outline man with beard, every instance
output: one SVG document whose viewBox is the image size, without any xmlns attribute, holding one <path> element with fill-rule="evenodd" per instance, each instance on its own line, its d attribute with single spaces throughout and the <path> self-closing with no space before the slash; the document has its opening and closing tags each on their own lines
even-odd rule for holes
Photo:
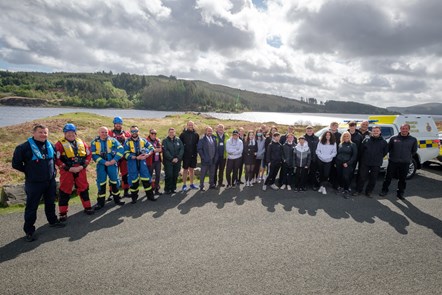
<svg viewBox="0 0 442 295">
<path fill-rule="evenodd" d="M 128 183 L 129 181 L 132 204 L 136 204 L 138 197 L 140 179 L 144 189 L 148 200 L 156 201 L 152 190 L 151 181 L 151 175 L 147 167 L 146 160 L 148 157 L 152 156 L 154 149 L 152 145 L 145 139 L 139 137 L 139 130 L 137 126 L 134 125 L 130 127 L 131 138 L 127 139 L 124 145 L 124 157 L 126 158 L 128 167 Z"/>
<path fill-rule="evenodd" d="M 126 131 L 123 130 L 123 122 L 122 118 L 118 116 L 113 119 L 114 128 L 113 130 L 109 130 L 108 135 L 118 140 L 119 143 L 123 146 L 126 140 L 126 139 L 130 137 L 130 133 Z M 124 190 L 124 197 L 129 197 L 128 171 L 126 158 L 122 157 L 118 162 L 118 169 L 121 176 L 122 184 L 123 185 L 121 185 Z"/>
</svg>

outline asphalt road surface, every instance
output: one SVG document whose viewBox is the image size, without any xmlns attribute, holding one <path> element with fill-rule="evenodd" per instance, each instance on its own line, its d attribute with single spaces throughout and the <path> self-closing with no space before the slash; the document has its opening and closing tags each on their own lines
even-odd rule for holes
<svg viewBox="0 0 442 295">
<path fill-rule="evenodd" d="M 267 294 L 442 294 L 442 167 L 435 165 L 419 171 L 415 178 L 409 181 L 405 201 L 398 200 L 393 192 L 384 198 L 369 199 L 363 196 L 347 200 L 333 193 L 324 196 L 311 191 L 302 194 L 286 191 L 262 191 L 259 187 L 203 192 L 195 191 L 162 197 L 155 203 L 142 198 L 136 205 L 129 204 L 119 207 L 109 203 L 98 214 L 91 216 L 84 215 L 80 206 L 72 206 L 66 228 L 56 229 L 47 226 L 43 210 L 39 209 L 36 233 L 39 239 L 31 243 L 24 242 L 22 228 L 22 212 L 0 216 L 0 294 Z M 380 188 L 380 178 L 375 189 Z"/>
</svg>

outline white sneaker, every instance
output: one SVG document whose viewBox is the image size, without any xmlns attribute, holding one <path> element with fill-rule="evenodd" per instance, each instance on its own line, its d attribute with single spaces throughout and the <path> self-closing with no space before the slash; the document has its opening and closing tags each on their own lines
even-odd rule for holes
<svg viewBox="0 0 442 295">
<path fill-rule="evenodd" d="M 291 186 L 289 185 L 287 185 L 287 190 L 290 190 L 288 191 L 292 190 Z"/>
<path fill-rule="evenodd" d="M 246 181 L 246 185 L 244 186 L 248 187 L 251 186 L 249 181 Z"/>
<path fill-rule="evenodd" d="M 318 190 L 319 193 L 322 193 L 324 189 L 323 185 L 322 187 L 321 185 L 320 188 Z"/>
<path fill-rule="evenodd" d="M 325 195 L 327 194 L 325 187 L 324 187 L 322 191 L 322 194 Z"/>
<path fill-rule="evenodd" d="M 284 190 L 285 189 L 287 189 L 287 185 L 284 185 L 280 188 Z"/>
<path fill-rule="evenodd" d="M 267 190 L 267 186 L 265 185 L 263 185 L 262 190 L 265 191 Z"/>
<path fill-rule="evenodd" d="M 279 187 L 277 185 L 273 184 L 272 183 L 271 188 L 274 190 L 279 190 Z"/>
</svg>

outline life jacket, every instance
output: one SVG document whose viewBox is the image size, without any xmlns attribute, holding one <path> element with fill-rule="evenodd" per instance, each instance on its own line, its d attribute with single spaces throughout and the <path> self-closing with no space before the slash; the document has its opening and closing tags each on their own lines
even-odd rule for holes
<svg viewBox="0 0 442 295">
<path fill-rule="evenodd" d="M 139 149 L 140 150 L 136 151 L 135 144 L 134 140 L 131 137 L 127 142 L 129 146 L 130 150 L 131 153 L 136 154 L 141 153 L 141 151 L 145 146 L 145 141 L 140 138 L 138 141 L 139 141 Z"/>
<path fill-rule="evenodd" d="M 28 140 L 29 144 L 30 144 L 33 155 L 32 160 L 39 160 L 44 159 L 44 158 L 32 137 L 29 137 Z M 52 159 L 54 156 L 54 150 L 51 144 L 46 140 L 45 144 L 47 152 L 47 157 L 48 159 Z"/>
<path fill-rule="evenodd" d="M 101 155 L 101 141 L 99 137 L 97 137 L 94 141 L 95 150 L 94 154 Z M 111 153 L 112 149 L 113 143 L 112 139 L 108 137 L 107 140 L 107 148 L 106 153 L 109 154 Z"/>
<path fill-rule="evenodd" d="M 127 137 L 127 132 L 123 130 L 122 129 L 120 133 L 116 133 L 114 128 L 114 130 L 109 131 L 108 135 L 115 138 L 116 139 L 123 145 L 125 140 Z"/>
<path fill-rule="evenodd" d="M 77 138 L 75 139 L 76 143 L 76 147 L 75 151 L 72 145 L 71 145 L 69 141 L 64 138 L 59 140 L 62 145 L 64 150 L 64 154 L 62 154 L 68 158 L 82 157 L 86 157 L 86 149 L 83 141 L 82 140 Z"/>
</svg>

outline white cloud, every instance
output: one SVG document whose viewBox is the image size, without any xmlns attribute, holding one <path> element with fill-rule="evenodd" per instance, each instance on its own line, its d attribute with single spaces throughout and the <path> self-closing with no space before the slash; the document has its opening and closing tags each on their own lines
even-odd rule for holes
<svg viewBox="0 0 442 295">
<path fill-rule="evenodd" d="M 179 78 L 203 80 L 239 88 L 291 97 L 315 97 L 319 100 L 333 99 L 358 101 L 382 106 L 414 104 L 418 101 L 437 101 L 441 94 L 442 54 L 442 2 L 435 0 L 382 1 L 342 0 L 301 0 L 295 1 L 273 0 L 132 0 L 125 1 L 98 0 L 42 0 L 38 1 L 0 1 L 0 64 L 15 69 L 49 69 L 55 71 L 106 71 L 173 75 Z"/>
</svg>

